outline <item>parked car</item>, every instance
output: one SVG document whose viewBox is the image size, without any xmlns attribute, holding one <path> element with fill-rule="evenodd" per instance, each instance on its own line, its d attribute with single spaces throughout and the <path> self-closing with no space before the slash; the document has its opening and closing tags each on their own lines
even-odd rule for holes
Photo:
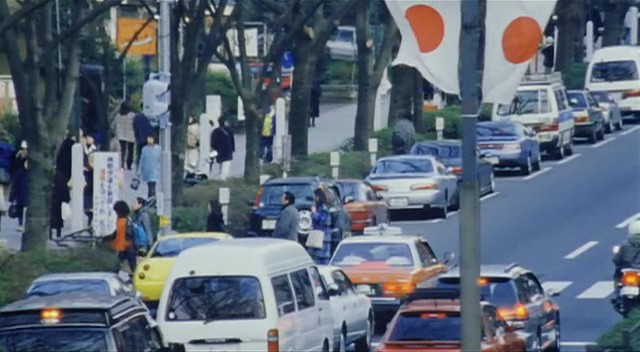
<svg viewBox="0 0 640 352">
<path fill-rule="evenodd" d="M 351 220 L 351 231 L 353 235 L 362 234 L 365 227 L 374 226 L 383 223 L 388 223 L 389 219 L 389 213 L 387 204 L 380 195 L 377 194 L 369 184 L 361 180 L 349 179 L 336 180 L 336 184 Z"/>
<path fill-rule="evenodd" d="M 291 192 L 296 197 L 296 206 L 299 211 L 300 218 L 299 229 L 299 241 L 304 244 L 311 228 L 311 207 L 314 201 L 314 189 L 321 189 L 326 196 L 331 216 L 332 252 L 335 247 L 342 239 L 351 235 L 351 226 L 349 216 L 342 202 L 339 191 L 333 181 L 316 177 L 290 177 L 270 179 L 260 187 L 252 204 L 253 208 L 249 216 L 249 223 L 248 236 L 253 237 L 271 237 L 282 208 L 281 199 L 285 191 Z"/>
<path fill-rule="evenodd" d="M 355 61 L 357 54 L 356 32 L 354 26 L 339 26 L 328 41 L 326 46 L 329 56 L 332 60 L 338 60 Z"/>
<path fill-rule="evenodd" d="M 179 254 L 162 294 L 158 310 L 158 323 L 168 342 L 184 344 L 189 351 L 250 351 L 330 351 L 333 346 L 333 320 L 328 293 L 316 266 L 305 249 L 297 243 L 288 240 L 265 238 L 248 238 L 226 241 L 219 241 L 213 244 L 191 248 Z"/>
<path fill-rule="evenodd" d="M 605 123 L 603 114 L 601 109 L 596 101 L 588 91 L 570 90 L 567 93 L 570 106 L 572 107 L 575 126 L 575 130 L 574 137 L 584 137 L 588 139 L 589 143 L 594 143 L 598 140 L 603 140 L 605 131 Z"/>
<path fill-rule="evenodd" d="M 231 235 L 224 233 L 182 233 L 184 234 L 169 235 L 160 237 L 148 252 L 145 258 L 139 262 L 133 275 L 134 287 L 141 293 L 143 301 L 152 309 L 156 308 L 165 284 L 166 279 L 171 271 L 177 257 L 182 251 L 196 246 L 213 243 L 219 240 L 233 239 Z"/>
<path fill-rule="evenodd" d="M 381 339 L 376 351 L 380 352 L 413 351 L 417 352 L 454 351 L 460 351 L 462 346 L 461 327 L 461 313 L 460 290 L 424 288 L 417 290 L 407 298 L 406 303 L 399 310 L 389 325 L 387 330 Z M 500 316 L 495 306 L 482 299 L 480 303 L 481 310 L 480 323 L 482 343 L 481 352 L 525 352 L 524 342 Z"/>
<path fill-rule="evenodd" d="M 368 352 L 370 348 L 375 322 L 373 310 L 369 298 L 365 295 L 358 292 L 344 272 L 340 268 L 327 266 L 318 266 L 319 271 L 327 287 L 330 298 L 331 310 L 333 315 L 334 337 L 334 350 L 342 352 L 346 351 L 347 347 L 353 344 L 357 352 Z"/>
<path fill-rule="evenodd" d="M 605 133 L 611 133 L 615 127 L 616 130 L 622 130 L 623 120 L 621 112 L 618 104 L 613 98 L 610 94 L 604 91 L 592 91 L 591 94 L 597 102 L 602 109 L 605 122 Z"/>
<path fill-rule="evenodd" d="M 541 157 L 540 146 L 536 132 L 520 123 L 515 121 L 492 121 L 490 122 L 480 122 L 477 126 L 477 134 L 478 148 L 484 160 L 492 164 L 494 168 L 498 169 L 509 168 L 518 168 L 523 175 L 528 175 L 534 171 L 540 170 L 541 166 Z"/>
<path fill-rule="evenodd" d="M 462 180 L 462 144 L 461 140 L 442 140 L 438 141 L 426 141 L 417 143 L 411 148 L 410 155 L 429 155 L 436 158 L 452 173 L 456 175 L 458 179 L 459 184 Z M 477 154 L 477 179 L 479 183 L 480 191 L 480 195 L 484 195 L 495 191 L 495 184 L 493 168 L 493 164 L 484 159 L 478 151 Z M 455 194 L 456 199 L 459 199 L 460 192 L 458 187 Z M 458 200 L 455 204 L 459 204 Z"/>
<path fill-rule="evenodd" d="M 78 272 L 76 273 L 60 273 L 43 275 L 34 280 L 27 290 L 25 296 L 26 298 L 35 297 L 46 297 L 61 294 L 70 294 L 80 292 L 92 294 L 101 295 L 132 297 L 138 297 L 141 295 L 135 291 L 130 283 L 117 274 L 108 272 Z"/>
<path fill-rule="evenodd" d="M 509 265 L 481 265 L 479 283 L 481 287 L 482 296 L 498 308 L 497 311 L 502 318 L 506 320 L 508 325 L 516 329 L 518 333 L 526 342 L 526 351 L 532 351 L 540 350 L 542 346 L 547 346 L 549 351 L 560 351 L 560 309 L 552 297 L 559 296 L 558 292 L 551 290 L 545 291 L 534 273 L 514 263 Z M 437 288 L 460 288 L 460 273 L 459 268 L 454 268 L 439 277 L 436 284 Z"/>
<path fill-rule="evenodd" d="M 446 218 L 450 207 L 458 208 L 456 196 L 458 185 L 458 177 L 432 156 L 418 155 L 399 155 L 388 157 L 380 158 L 366 179 L 388 204 L 390 210 L 411 209 L 436 209 L 440 218 Z"/>
</svg>

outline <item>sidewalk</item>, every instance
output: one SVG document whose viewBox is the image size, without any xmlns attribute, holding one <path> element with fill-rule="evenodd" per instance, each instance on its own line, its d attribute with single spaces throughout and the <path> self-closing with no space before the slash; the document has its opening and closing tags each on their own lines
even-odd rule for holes
<svg viewBox="0 0 640 352">
<path fill-rule="evenodd" d="M 340 147 L 345 140 L 353 136 L 356 110 L 356 104 L 325 104 L 320 107 L 320 116 L 316 121 L 316 127 L 309 127 L 309 153 L 333 151 Z M 2 216 L 0 220 L 0 247 L 15 250 L 20 250 L 21 233 L 17 231 L 17 220 Z M 231 177 L 241 177 L 244 172 L 245 143 L 246 139 L 244 134 L 235 136 L 236 150 L 231 166 Z M 131 204 L 135 197 L 140 196 L 146 197 L 146 185 L 142 183 L 137 191 L 133 191 L 129 186 L 134 175 L 132 171 L 127 171 L 123 192 L 122 199 Z M 49 248 L 60 248 L 54 242 L 49 241 Z M 71 231 L 66 227 L 61 233 L 65 234 Z"/>
</svg>

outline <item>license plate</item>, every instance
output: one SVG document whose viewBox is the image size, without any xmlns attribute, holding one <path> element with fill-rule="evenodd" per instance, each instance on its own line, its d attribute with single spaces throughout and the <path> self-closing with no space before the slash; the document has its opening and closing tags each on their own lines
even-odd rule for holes
<svg viewBox="0 0 640 352">
<path fill-rule="evenodd" d="M 636 296 L 640 295 L 640 287 L 626 286 L 621 289 L 621 295 L 628 296 Z"/>
<path fill-rule="evenodd" d="M 276 221 L 277 220 L 263 220 L 262 223 L 262 229 L 265 230 L 271 230 L 275 229 Z"/>
<path fill-rule="evenodd" d="M 541 142 L 545 142 L 550 141 L 554 138 L 550 135 L 539 135 L 539 139 Z"/>
<path fill-rule="evenodd" d="M 490 163 L 494 165 L 499 164 L 499 157 L 487 157 L 483 159 Z"/>
<path fill-rule="evenodd" d="M 393 207 L 404 207 L 408 206 L 408 200 L 405 198 L 391 198 L 390 201 L 390 206 Z"/>
</svg>

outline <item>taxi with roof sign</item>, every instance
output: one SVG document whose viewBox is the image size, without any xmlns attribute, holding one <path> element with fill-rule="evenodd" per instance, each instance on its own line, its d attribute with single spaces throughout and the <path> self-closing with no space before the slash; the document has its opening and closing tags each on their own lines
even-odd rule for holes
<svg viewBox="0 0 640 352">
<path fill-rule="evenodd" d="M 363 235 L 344 239 L 338 246 L 329 264 L 341 268 L 346 274 L 359 292 L 366 294 L 370 298 L 378 325 L 386 323 L 396 312 L 401 303 L 401 299 L 411 293 L 418 287 L 426 287 L 430 281 L 447 270 L 447 263 L 453 258 L 453 254 L 445 253 L 443 262 L 439 261 L 427 241 L 419 236 L 409 236 L 403 235 L 401 228 L 382 224 L 376 227 L 366 227 Z"/>
</svg>

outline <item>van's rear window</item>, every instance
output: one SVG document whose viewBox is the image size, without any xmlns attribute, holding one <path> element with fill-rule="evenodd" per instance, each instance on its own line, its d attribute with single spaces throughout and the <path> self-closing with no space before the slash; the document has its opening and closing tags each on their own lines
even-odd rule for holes
<svg viewBox="0 0 640 352">
<path fill-rule="evenodd" d="M 171 290 L 170 300 L 167 310 L 166 321 L 205 321 L 228 320 L 265 319 L 266 315 L 262 289 L 258 278 L 247 276 L 209 276 L 205 277 L 189 277 L 176 280 Z"/>
<path fill-rule="evenodd" d="M 626 60 L 622 61 L 612 61 L 595 63 L 592 68 L 591 77 L 591 82 L 595 83 L 602 82 L 611 82 L 637 80 L 638 78 L 638 73 L 636 63 L 630 60 Z"/>
</svg>

